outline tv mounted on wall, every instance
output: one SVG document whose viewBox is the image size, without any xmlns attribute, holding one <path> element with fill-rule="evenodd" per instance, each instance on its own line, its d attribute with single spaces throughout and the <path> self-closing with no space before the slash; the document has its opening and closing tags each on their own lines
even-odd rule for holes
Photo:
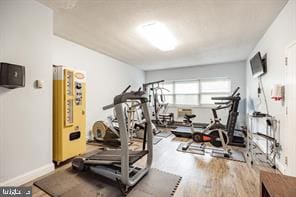
<svg viewBox="0 0 296 197">
<path fill-rule="evenodd" d="M 253 77 L 257 77 L 261 76 L 267 72 L 266 65 L 266 55 L 262 58 L 261 59 L 261 55 L 259 51 L 258 54 L 257 52 L 253 58 L 252 57 L 250 61 L 252 72 Z"/>
</svg>

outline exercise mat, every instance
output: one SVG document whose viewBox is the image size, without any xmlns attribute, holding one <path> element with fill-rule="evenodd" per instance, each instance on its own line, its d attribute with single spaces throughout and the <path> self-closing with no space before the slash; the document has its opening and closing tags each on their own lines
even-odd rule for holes
<svg viewBox="0 0 296 197">
<path fill-rule="evenodd" d="M 74 170 L 71 167 L 65 170 L 57 172 L 35 182 L 34 185 L 36 186 L 51 196 L 73 197 L 88 196 L 104 196 L 113 197 L 122 196 L 122 194 L 117 183 L 106 178 L 95 174 L 90 171 L 82 172 L 78 172 Z M 168 173 L 155 169 L 151 169 L 147 175 L 135 186 L 130 190 L 127 196 L 134 197 L 142 196 L 149 197 L 153 197 L 172 196 L 176 190 L 181 180 L 181 177 L 173 174 Z"/>
<path fill-rule="evenodd" d="M 178 127 L 172 130 L 172 131 L 181 132 L 185 132 L 192 133 L 192 131 L 191 127 L 179 126 L 181 127 Z M 194 131 L 200 131 L 204 130 L 204 128 L 198 127 L 194 127 Z"/>
<path fill-rule="evenodd" d="M 153 144 L 155 145 L 159 143 L 163 138 L 158 137 L 154 136 L 153 139 Z"/>
<path fill-rule="evenodd" d="M 161 131 L 160 133 L 156 134 L 157 137 L 161 137 L 165 138 L 173 134 L 169 131 Z"/>
<path fill-rule="evenodd" d="M 214 157 L 226 159 L 236 161 L 242 162 L 246 162 L 245 156 L 244 155 L 241 151 L 234 149 L 231 150 L 231 154 L 232 153 L 229 157 L 224 157 L 223 154 L 218 154 L 212 151 L 215 150 L 220 151 L 224 149 L 218 149 L 220 148 L 211 147 L 205 148 L 203 152 L 198 144 L 192 144 L 187 150 L 183 150 L 182 147 L 187 144 L 185 143 L 180 143 L 180 144 L 177 149 L 177 151 L 188 153 L 203 155 L 207 155 L 206 154 L 210 155 Z"/>
</svg>

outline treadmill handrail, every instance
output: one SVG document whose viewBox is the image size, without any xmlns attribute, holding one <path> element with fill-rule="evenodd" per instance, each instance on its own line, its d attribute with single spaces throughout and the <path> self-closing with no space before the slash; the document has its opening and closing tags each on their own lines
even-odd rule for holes
<svg viewBox="0 0 296 197">
<path fill-rule="evenodd" d="M 227 105 L 231 103 L 231 101 L 227 102 L 216 102 L 213 104 L 218 105 Z"/>
<path fill-rule="evenodd" d="M 149 86 L 150 85 L 164 82 L 164 80 L 158 80 L 160 81 L 156 81 L 145 83 L 144 82 L 143 87 Z"/>
<path fill-rule="evenodd" d="M 239 87 L 237 87 L 232 93 L 230 96 L 224 97 L 211 97 L 212 100 L 234 100 L 230 98 L 238 96 L 240 96 L 235 94 L 237 94 L 239 89 L 241 88 Z"/>
<path fill-rule="evenodd" d="M 237 96 L 240 96 L 238 95 L 236 96 L 232 96 L 222 97 L 213 97 L 210 99 L 215 100 L 227 100 L 232 101 L 238 99 L 238 97 Z"/>
<path fill-rule="evenodd" d="M 240 88 L 241 87 L 237 87 L 233 92 L 231 96 L 235 96 L 235 95 L 238 91 Z"/>
<path fill-rule="evenodd" d="M 222 106 L 220 105 L 215 108 L 212 109 L 217 110 L 228 108 L 232 105 L 230 102 L 230 104 Z"/>
<path fill-rule="evenodd" d="M 146 160 L 146 166 L 136 174 L 132 177 L 129 176 L 129 158 L 127 150 L 128 150 L 128 134 L 125 122 L 126 122 L 123 109 L 121 103 L 116 104 L 115 107 L 116 113 L 118 116 L 118 120 L 120 132 L 121 150 L 121 172 L 120 179 L 122 183 L 128 186 L 132 186 L 136 184 L 149 170 L 151 168 L 153 155 L 153 140 L 152 123 L 150 117 L 150 115 L 147 103 L 147 98 L 145 97 L 141 97 L 146 99 L 144 99 L 139 100 L 142 102 L 142 106 L 144 117 L 146 120 L 147 137 L 147 146 L 148 154 Z M 116 98 L 114 98 L 114 103 L 116 100 Z"/>
<path fill-rule="evenodd" d="M 107 105 L 102 108 L 103 110 L 107 110 L 113 108 L 114 106 L 114 104 L 111 104 Z"/>
<path fill-rule="evenodd" d="M 128 85 L 121 94 L 122 94 L 126 93 L 129 88 L 130 90 L 131 85 Z"/>
<path fill-rule="evenodd" d="M 117 104 L 123 103 L 129 100 L 141 100 L 145 101 L 148 99 L 142 95 L 145 95 L 145 93 L 143 90 L 142 92 L 140 87 L 138 90 L 139 91 L 133 91 L 127 92 L 128 89 L 130 89 L 131 85 L 130 85 L 126 87 L 122 93 L 114 97 L 114 100 L 112 104 L 107 105 L 102 108 L 103 110 L 107 110 L 112 108 Z"/>
</svg>

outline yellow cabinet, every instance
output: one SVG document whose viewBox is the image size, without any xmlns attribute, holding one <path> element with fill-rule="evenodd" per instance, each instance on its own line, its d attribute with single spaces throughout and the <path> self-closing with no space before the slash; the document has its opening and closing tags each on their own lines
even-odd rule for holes
<svg viewBox="0 0 296 197">
<path fill-rule="evenodd" d="M 86 92 L 85 87 L 86 77 L 85 72 L 61 66 L 54 66 L 53 98 L 53 160 L 59 164 L 61 162 L 78 155 L 84 153 L 86 150 L 86 116 L 85 112 L 86 104 Z"/>
</svg>

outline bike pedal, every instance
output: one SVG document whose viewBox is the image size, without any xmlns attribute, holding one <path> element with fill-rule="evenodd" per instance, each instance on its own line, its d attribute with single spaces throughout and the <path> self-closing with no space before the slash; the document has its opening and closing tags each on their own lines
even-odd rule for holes
<svg viewBox="0 0 296 197">
<path fill-rule="evenodd" d="M 187 145 L 183 145 L 182 147 L 182 151 L 183 149 L 184 151 L 188 149 L 190 147 Z"/>
<path fill-rule="evenodd" d="M 231 155 L 226 153 L 225 152 L 224 157 L 229 158 L 230 156 Z"/>
</svg>

